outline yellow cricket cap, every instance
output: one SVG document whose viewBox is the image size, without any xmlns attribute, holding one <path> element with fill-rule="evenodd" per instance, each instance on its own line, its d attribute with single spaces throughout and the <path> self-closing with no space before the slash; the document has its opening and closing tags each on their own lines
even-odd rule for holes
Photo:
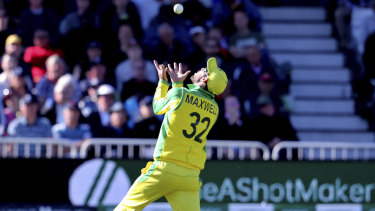
<svg viewBox="0 0 375 211">
<path fill-rule="evenodd" d="M 16 34 L 11 34 L 13 35 L 9 35 L 6 40 L 5 43 L 8 44 L 21 44 L 22 42 L 21 38 Z"/>
<path fill-rule="evenodd" d="M 216 95 L 220 95 L 226 88 L 228 80 L 227 77 L 226 73 L 221 69 L 218 66 L 215 58 L 213 57 L 212 57 L 208 59 L 207 64 L 207 69 L 209 76 L 208 75 L 207 87 L 210 92 Z"/>
</svg>

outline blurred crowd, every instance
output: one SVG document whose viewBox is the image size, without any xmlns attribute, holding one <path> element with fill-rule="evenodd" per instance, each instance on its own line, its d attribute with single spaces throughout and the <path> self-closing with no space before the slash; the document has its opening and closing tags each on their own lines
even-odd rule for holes
<svg viewBox="0 0 375 211">
<path fill-rule="evenodd" d="M 373 58 L 375 51 L 375 0 L 338 0 L 332 5 L 334 9 L 331 13 L 340 50 L 345 56 L 346 65 L 351 71 L 351 75 L 353 91 L 353 97 L 356 103 L 356 113 L 368 121 L 370 130 L 375 132 L 375 94 L 374 90 L 375 84 L 375 61 Z"/>
<path fill-rule="evenodd" d="M 184 6 L 184 11 L 180 16 L 173 13 L 174 0 L 1 0 L 0 4 L 0 48 L 1 62 L 0 87 L 2 104 L 0 109 L 1 135 L 9 137 L 46 137 L 63 138 L 78 142 L 92 137 L 109 138 L 135 137 L 140 138 L 157 138 L 163 116 L 156 116 L 153 111 L 152 102 L 158 79 L 152 60 L 156 60 L 161 64 L 181 62 L 185 71 L 192 70 L 191 74 L 205 66 L 208 58 L 216 57 L 219 65 L 227 74 L 229 81 L 227 89 L 216 99 L 220 107 L 220 116 L 209 138 L 214 139 L 239 140 L 259 140 L 272 147 L 282 140 L 298 140 L 297 135 L 289 120 L 289 107 L 285 97 L 289 94 L 290 68 L 286 65 L 275 63 L 269 54 L 266 41 L 262 33 L 262 19 L 257 5 L 249 0 L 192 0 L 180 1 Z"/>
</svg>

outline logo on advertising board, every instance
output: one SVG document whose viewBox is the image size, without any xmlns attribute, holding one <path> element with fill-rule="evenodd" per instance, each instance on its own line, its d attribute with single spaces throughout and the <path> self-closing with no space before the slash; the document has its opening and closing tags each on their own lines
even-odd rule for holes
<svg viewBox="0 0 375 211">
<path fill-rule="evenodd" d="M 251 211 L 289 211 L 294 210 L 317 211 L 374 211 L 375 203 L 374 163 L 342 162 L 248 162 L 223 162 L 207 162 L 205 170 L 201 172 L 202 184 L 200 195 L 201 203 L 201 210 L 211 210 L 234 211 L 242 210 Z M 139 176 L 139 170 L 144 166 L 146 161 L 140 160 L 118 160 L 114 161 L 101 159 L 93 159 L 83 163 L 75 169 L 69 180 L 69 198 L 73 206 L 101 207 L 111 211 L 120 202 L 135 179 Z M 164 200 L 159 200 L 147 206 L 144 210 L 172 210 L 169 204 Z"/>
<path fill-rule="evenodd" d="M 320 183 L 318 178 L 313 178 L 309 183 L 305 184 L 300 177 L 293 180 L 288 180 L 284 183 L 278 182 L 269 184 L 261 182 L 259 178 L 255 177 L 251 178 L 247 177 L 241 177 L 236 180 L 226 177 L 220 185 L 213 182 L 208 182 L 203 185 L 200 196 L 203 201 L 211 203 L 216 202 L 222 202 L 226 201 L 233 202 L 265 202 L 278 203 L 282 202 L 291 203 L 370 203 L 374 193 L 375 187 L 375 183 L 363 184 L 358 183 L 354 184 L 343 183 L 340 178 L 335 178 L 332 183 L 326 182 Z"/>
<path fill-rule="evenodd" d="M 111 205 L 118 204 L 124 196 L 131 185 L 131 181 L 123 168 L 117 165 L 115 161 L 100 159 L 93 159 L 83 163 L 74 171 L 69 180 L 69 198 L 72 204 L 76 206 L 88 206 L 95 207 L 99 205 Z"/>
</svg>

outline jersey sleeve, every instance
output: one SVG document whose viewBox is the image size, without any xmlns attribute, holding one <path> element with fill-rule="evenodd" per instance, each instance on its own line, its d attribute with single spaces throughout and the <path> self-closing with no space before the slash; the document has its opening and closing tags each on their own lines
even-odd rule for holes
<svg viewBox="0 0 375 211">
<path fill-rule="evenodd" d="M 161 115 L 172 109 L 176 108 L 179 104 L 181 100 L 183 93 L 183 83 L 181 82 L 177 82 L 172 84 L 172 88 L 168 91 L 170 84 L 164 80 L 160 80 L 156 89 L 155 96 L 154 94 L 153 107 L 154 113 L 157 115 Z"/>
</svg>

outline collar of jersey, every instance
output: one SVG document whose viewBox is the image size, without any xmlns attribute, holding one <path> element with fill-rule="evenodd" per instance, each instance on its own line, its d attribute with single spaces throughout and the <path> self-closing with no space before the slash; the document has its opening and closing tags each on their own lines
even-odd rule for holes
<svg viewBox="0 0 375 211">
<path fill-rule="evenodd" d="M 205 95 L 209 96 L 211 98 L 215 98 L 215 95 L 208 91 L 203 89 L 199 86 L 194 84 L 187 84 L 187 85 L 190 91 L 191 90 L 195 90 L 201 92 Z"/>
</svg>

